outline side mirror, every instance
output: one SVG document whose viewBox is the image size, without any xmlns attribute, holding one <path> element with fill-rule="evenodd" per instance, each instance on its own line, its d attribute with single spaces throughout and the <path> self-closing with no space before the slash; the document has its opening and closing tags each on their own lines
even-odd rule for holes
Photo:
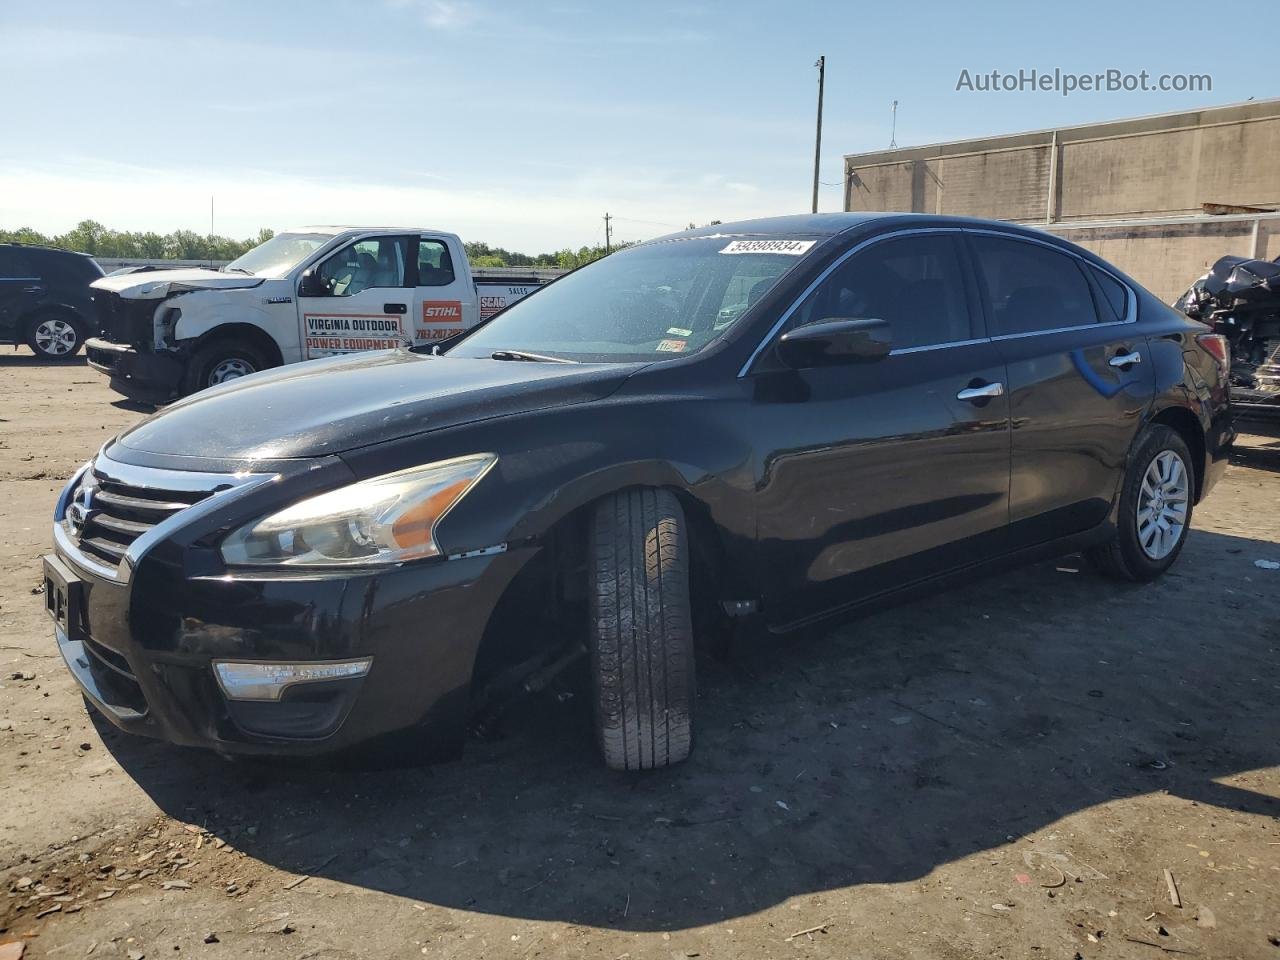
<svg viewBox="0 0 1280 960">
<path fill-rule="evenodd" d="M 778 342 L 778 356 L 782 363 L 791 369 L 799 369 L 877 361 L 887 356 L 892 348 L 891 329 L 888 321 L 874 318 L 832 318 L 798 327 L 784 334 Z"/>
<path fill-rule="evenodd" d="M 301 276 L 298 287 L 298 297 L 315 297 L 326 296 L 328 292 L 321 277 L 312 269 L 307 269 Z"/>
</svg>

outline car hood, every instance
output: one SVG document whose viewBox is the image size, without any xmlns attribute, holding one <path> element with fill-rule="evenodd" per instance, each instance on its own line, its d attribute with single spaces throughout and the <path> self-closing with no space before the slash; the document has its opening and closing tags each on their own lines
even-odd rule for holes
<svg viewBox="0 0 1280 960">
<path fill-rule="evenodd" d="M 202 268 L 159 270 L 103 277 L 92 284 L 93 288 L 114 292 L 128 299 L 161 299 L 173 293 L 198 289 L 230 289 L 255 287 L 263 283 L 263 278 L 239 273 L 228 273 Z"/>
<path fill-rule="evenodd" d="M 115 442 L 137 453 L 241 462 L 317 457 L 499 416 L 597 400 L 614 392 L 641 364 L 574 364 L 437 357 L 401 350 L 352 354 L 285 366 L 229 382 L 178 401 L 120 436 Z"/>
</svg>

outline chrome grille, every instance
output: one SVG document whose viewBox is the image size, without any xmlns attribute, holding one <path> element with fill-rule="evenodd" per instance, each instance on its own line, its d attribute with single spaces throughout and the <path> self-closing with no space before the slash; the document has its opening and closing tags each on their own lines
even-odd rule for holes
<svg viewBox="0 0 1280 960">
<path fill-rule="evenodd" d="M 59 552 L 84 569 L 108 580 L 126 584 L 131 579 L 133 567 L 174 522 L 190 522 L 226 501 L 249 492 L 255 486 L 273 479 L 274 473 L 214 473 L 146 467 L 118 462 L 102 452 L 63 490 L 54 512 L 53 537 Z"/>
<path fill-rule="evenodd" d="M 130 484 L 94 469 L 92 482 L 83 481 L 73 495 L 68 513 L 79 510 L 80 521 L 75 540 L 82 551 L 112 566 L 117 566 L 122 562 L 129 547 L 134 541 L 168 518 L 211 495 L 215 490 L 172 490 Z"/>
</svg>

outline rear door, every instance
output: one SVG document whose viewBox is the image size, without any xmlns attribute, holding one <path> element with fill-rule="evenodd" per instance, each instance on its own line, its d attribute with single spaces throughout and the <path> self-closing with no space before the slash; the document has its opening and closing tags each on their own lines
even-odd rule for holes
<svg viewBox="0 0 1280 960">
<path fill-rule="evenodd" d="M 1007 368 L 1012 435 L 1010 502 L 1011 546 L 1016 549 L 1091 528 L 1106 519 L 1133 437 L 1154 394 L 1154 377 L 1146 340 L 1137 330 L 1135 296 L 1118 278 L 1053 244 L 995 232 L 970 231 L 968 237 L 980 282 L 989 331 Z"/>
<path fill-rule="evenodd" d="M 316 296 L 297 297 L 304 344 L 304 359 L 411 344 L 413 336 L 411 307 L 416 296 L 411 280 L 416 237 L 410 235 L 387 235 L 360 239 L 340 248 L 313 268 L 324 293 Z"/>
<path fill-rule="evenodd" d="M 983 331 L 976 290 L 966 269 L 958 232 L 930 231 L 887 237 L 858 250 L 831 272 L 795 310 L 782 330 L 834 318 L 880 318 L 891 323 L 893 352 L 876 362 L 757 374 L 753 415 L 762 450 L 757 506 L 759 556 L 768 617 L 779 628 L 1002 553 L 1008 520 L 1009 424 L 1004 365 Z"/>
<path fill-rule="evenodd" d="M 22 251 L 13 247 L 0 246 L 0 340 L 7 342 L 20 342 L 23 338 L 23 331 L 19 329 L 21 319 L 43 291 L 43 286 L 30 257 Z"/>
<path fill-rule="evenodd" d="M 442 237 L 423 235 L 414 239 L 416 245 L 413 261 L 414 274 L 413 335 L 416 344 L 430 343 L 456 335 L 478 322 L 476 292 L 464 278 L 467 274 L 454 264 L 450 244 Z"/>
</svg>

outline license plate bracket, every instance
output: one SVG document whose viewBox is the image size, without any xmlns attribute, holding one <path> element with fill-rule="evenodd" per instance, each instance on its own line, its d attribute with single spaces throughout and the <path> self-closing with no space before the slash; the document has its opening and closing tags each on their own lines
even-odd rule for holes
<svg viewBox="0 0 1280 960">
<path fill-rule="evenodd" d="M 44 590 L 46 610 L 57 625 L 62 629 L 68 640 L 81 640 L 83 635 L 83 581 L 55 556 L 44 556 Z"/>
</svg>

